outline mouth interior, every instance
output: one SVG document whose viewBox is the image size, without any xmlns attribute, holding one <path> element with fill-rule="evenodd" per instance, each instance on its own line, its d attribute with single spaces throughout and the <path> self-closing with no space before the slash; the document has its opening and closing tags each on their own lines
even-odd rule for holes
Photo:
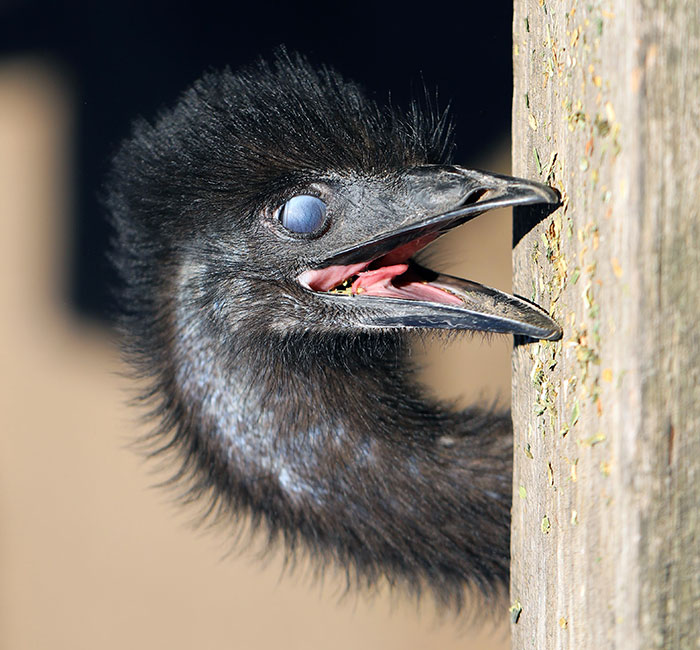
<svg viewBox="0 0 700 650">
<path fill-rule="evenodd" d="M 306 271 L 297 278 L 302 285 L 315 292 L 339 294 L 351 296 L 359 295 L 420 301 L 452 305 L 460 305 L 464 302 L 456 295 L 444 287 L 430 284 L 438 275 L 412 261 L 412 256 L 439 236 L 439 233 L 431 233 L 404 244 L 373 260 L 347 265 L 335 265 L 320 269 Z"/>
<path fill-rule="evenodd" d="M 454 293 L 443 283 L 431 283 L 438 278 L 438 274 L 418 264 L 412 259 L 415 254 L 440 236 L 445 231 L 440 230 L 417 236 L 414 240 L 402 244 L 378 257 L 365 262 L 360 262 L 346 265 L 333 265 L 320 269 L 308 270 L 296 278 L 305 287 L 316 292 L 355 296 L 359 295 L 420 301 L 451 305 L 464 305 L 464 300 Z M 457 208 L 486 201 L 492 196 L 492 190 L 488 188 L 477 188 L 468 194 Z"/>
</svg>

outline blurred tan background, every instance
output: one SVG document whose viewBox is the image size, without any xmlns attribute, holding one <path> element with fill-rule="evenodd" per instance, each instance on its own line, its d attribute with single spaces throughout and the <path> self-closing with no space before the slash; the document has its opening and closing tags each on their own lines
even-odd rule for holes
<svg viewBox="0 0 700 650">
<path fill-rule="evenodd" d="M 65 301 L 70 252 L 73 98 L 70 83 L 38 59 L 0 62 L 0 452 L 0 646 L 3 650 L 149 648 L 280 648 L 495 649 L 508 647 L 507 602 L 492 615 L 500 624 L 471 628 L 468 616 L 487 621 L 489 607 L 478 603 L 463 616 L 438 615 L 427 598 L 419 606 L 400 595 L 353 593 L 341 599 L 342 581 L 329 576 L 322 587 L 308 580 L 302 571 L 281 577 L 281 559 L 276 554 L 263 566 L 250 551 L 224 557 L 228 539 L 220 532 L 192 531 L 188 515 L 170 503 L 168 494 L 150 487 L 159 477 L 126 445 L 139 434 L 138 413 L 124 403 L 131 392 L 109 330 L 95 323 L 78 320 Z M 466 401 L 484 399 L 509 403 L 510 338 L 475 339 L 427 349 L 426 381 L 442 396 Z M 436 255 L 442 269 L 510 290 L 510 212 L 488 214 L 453 234 Z M 507 173 L 509 154 L 505 145 L 504 150 L 480 166 Z"/>
</svg>

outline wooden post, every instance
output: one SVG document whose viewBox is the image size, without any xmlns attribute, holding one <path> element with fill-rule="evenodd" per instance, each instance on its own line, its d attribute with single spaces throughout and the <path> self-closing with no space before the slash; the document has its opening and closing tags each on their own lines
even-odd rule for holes
<svg viewBox="0 0 700 650">
<path fill-rule="evenodd" d="M 531 229 L 525 222 L 533 213 L 515 214 L 514 291 L 549 309 L 565 331 L 562 342 L 517 345 L 513 355 L 515 447 L 511 609 L 513 648 L 631 649 L 648 648 L 700 648 L 700 4 L 693 0 L 515 0 L 514 28 L 513 173 L 547 182 L 561 190 L 563 206 Z"/>
</svg>

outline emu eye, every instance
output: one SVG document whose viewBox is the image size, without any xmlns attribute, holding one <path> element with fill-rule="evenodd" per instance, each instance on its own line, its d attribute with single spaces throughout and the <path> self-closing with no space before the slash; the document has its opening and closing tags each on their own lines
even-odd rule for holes
<svg viewBox="0 0 700 650">
<path fill-rule="evenodd" d="M 279 218 L 282 225 L 287 229 L 295 233 L 311 233 L 319 229 L 324 223 L 327 207 L 323 201 L 313 196 L 307 195 L 299 195 L 293 197 L 282 206 L 279 211 Z"/>
</svg>

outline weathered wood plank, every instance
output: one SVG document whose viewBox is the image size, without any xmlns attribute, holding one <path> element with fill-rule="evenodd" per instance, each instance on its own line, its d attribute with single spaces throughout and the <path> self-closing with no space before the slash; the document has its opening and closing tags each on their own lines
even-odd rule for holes
<svg viewBox="0 0 700 650">
<path fill-rule="evenodd" d="M 564 205 L 525 235 L 514 248 L 514 290 L 549 309 L 565 329 L 562 342 L 516 346 L 513 358 L 515 453 L 511 596 L 523 609 L 513 627 L 513 648 L 700 648 L 700 4 L 695 0 L 559 0 L 516 0 L 514 22 L 513 173 L 547 181 L 561 190 Z"/>
</svg>

